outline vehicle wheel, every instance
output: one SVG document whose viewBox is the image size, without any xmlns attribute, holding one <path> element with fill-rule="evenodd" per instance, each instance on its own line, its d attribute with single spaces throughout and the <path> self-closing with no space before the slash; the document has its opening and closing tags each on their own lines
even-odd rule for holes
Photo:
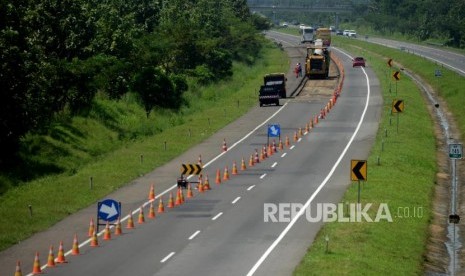
<svg viewBox="0 0 465 276">
<path fill-rule="evenodd" d="M 281 105 L 279 103 L 279 101 L 280 100 L 276 101 L 275 105 L 276 103 L 276 107 L 277 106 Z"/>
<path fill-rule="evenodd" d="M 263 105 L 262 101 L 261 103 L 260 101 L 259 106 L 262 107 Z"/>
</svg>

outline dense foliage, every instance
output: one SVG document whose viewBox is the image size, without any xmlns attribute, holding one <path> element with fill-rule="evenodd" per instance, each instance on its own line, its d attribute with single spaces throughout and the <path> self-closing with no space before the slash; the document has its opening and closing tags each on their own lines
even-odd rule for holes
<svg viewBox="0 0 465 276">
<path fill-rule="evenodd" d="M 21 165 L 21 159 L 18 154 L 21 138 L 28 133 L 46 132 L 53 119 L 63 114 L 82 115 L 89 111 L 98 92 L 111 99 L 119 99 L 129 92 L 137 94 L 148 116 L 153 108 L 178 109 L 183 103 L 182 97 L 187 88 L 187 77 L 202 83 L 210 83 L 230 76 L 233 60 L 248 62 L 256 55 L 260 48 L 258 29 L 266 27 L 266 20 L 250 13 L 245 0 L 173 0 L 167 1 L 143 0 L 0 0 L 0 171 L 6 172 Z"/>
<path fill-rule="evenodd" d="M 448 45 L 463 48 L 465 44 L 465 6 L 465 1 L 461 0 L 425 0 L 421 1 L 413 0 L 370 0 L 368 4 L 359 6 L 361 12 L 365 15 L 365 19 L 376 31 L 388 33 L 397 32 L 424 40 L 432 38 L 446 39 Z"/>
</svg>

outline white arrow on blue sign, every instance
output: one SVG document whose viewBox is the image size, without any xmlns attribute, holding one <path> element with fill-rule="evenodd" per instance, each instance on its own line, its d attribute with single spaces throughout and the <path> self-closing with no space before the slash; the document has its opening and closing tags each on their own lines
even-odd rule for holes
<svg viewBox="0 0 465 276">
<path fill-rule="evenodd" d="M 268 128 L 268 136 L 271 137 L 279 137 L 280 135 L 280 126 L 279 124 L 275 124 L 273 125 L 269 125 Z"/>
<path fill-rule="evenodd" d="M 98 217 L 103 220 L 106 221 L 113 221 L 117 219 L 120 215 L 120 204 L 116 201 L 112 199 L 107 199 L 101 202 L 98 202 Z"/>
</svg>

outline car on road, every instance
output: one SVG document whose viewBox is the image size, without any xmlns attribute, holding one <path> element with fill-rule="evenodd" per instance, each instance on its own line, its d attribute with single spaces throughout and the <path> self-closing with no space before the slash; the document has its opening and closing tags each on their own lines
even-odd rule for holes
<svg viewBox="0 0 465 276">
<path fill-rule="evenodd" d="M 357 36 L 356 32 L 353 30 L 349 30 L 348 35 L 348 37 L 351 37 L 356 38 Z"/>
<path fill-rule="evenodd" d="M 355 57 L 353 60 L 353 67 L 365 67 L 365 59 L 362 57 Z"/>
</svg>

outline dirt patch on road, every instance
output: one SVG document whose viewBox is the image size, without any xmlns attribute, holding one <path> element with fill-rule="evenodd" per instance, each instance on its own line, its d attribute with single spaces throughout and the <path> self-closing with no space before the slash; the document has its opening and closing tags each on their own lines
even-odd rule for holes
<svg viewBox="0 0 465 276">
<path fill-rule="evenodd" d="M 299 101 L 317 101 L 323 99 L 327 99 L 333 95 L 336 88 L 338 84 L 339 78 L 339 72 L 337 66 L 332 61 L 330 64 L 330 70 L 328 79 L 309 79 L 306 83 L 302 90 L 296 97 L 294 100 Z"/>
</svg>

